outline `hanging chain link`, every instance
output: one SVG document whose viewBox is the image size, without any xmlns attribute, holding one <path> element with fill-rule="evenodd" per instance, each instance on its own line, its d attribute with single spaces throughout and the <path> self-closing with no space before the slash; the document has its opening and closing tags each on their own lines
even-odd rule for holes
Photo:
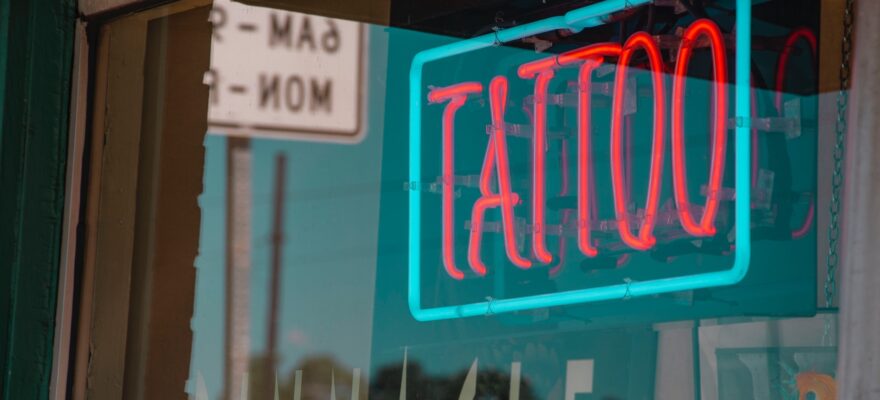
<svg viewBox="0 0 880 400">
<path fill-rule="evenodd" d="M 833 172 L 831 180 L 830 218 L 828 232 L 828 238 L 829 248 L 826 261 L 826 278 L 824 287 L 826 308 L 832 307 L 836 286 L 836 281 L 835 277 L 840 258 L 839 249 L 840 227 L 841 191 L 844 182 L 843 165 L 845 149 L 845 140 L 847 132 L 847 121 L 848 91 L 850 84 L 851 72 L 850 65 L 852 52 L 853 14 L 853 8 L 854 0 L 846 0 L 844 12 L 844 26 L 842 40 L 842 55 L 839 73 L 840 86 L 837 98 L 837 112 L 835 144 L 833 152 Z"/>
</svg>

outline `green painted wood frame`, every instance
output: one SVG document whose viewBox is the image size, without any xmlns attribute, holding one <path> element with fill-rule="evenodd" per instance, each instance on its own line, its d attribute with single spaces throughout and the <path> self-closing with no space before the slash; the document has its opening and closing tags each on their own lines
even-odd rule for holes
<svg viewBox="0 0 880 400">
<path fill-rule="evenodd" d="M 52 365 L 59 264 L 63 226 L 69 102 L 76 8 L 74 0 L 22 1 L 17 0 L 0 0 L 0 364 L 0 399 L 44 399 L 49 397 Z"/>
</svg>

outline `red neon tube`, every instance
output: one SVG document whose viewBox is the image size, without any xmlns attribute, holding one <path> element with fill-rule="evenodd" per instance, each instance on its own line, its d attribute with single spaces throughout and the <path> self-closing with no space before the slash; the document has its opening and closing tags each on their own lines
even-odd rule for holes
<svg viewBox="0 0 880 400">
<path fill-rule="evenodd" d="M 792 239 L 798 239 L 804 237 L 809 231 L 812 225 L 814 219 L 815 209 L 815 204 L 812 197 L 809 202 L 808 210 L 804 221 L 800 227 L 792 231 Z"/>
<path fill-rule="evenodd" d="M 477 274 L 484 275 L 486 271 L 485 267 L 479 260 L 479 251 L 480 237 L 473 237 L 482 235 L 482 229 L 476 229 L 482 226 L 485 209 L 495 207 L 495 196 L 500 197 L 499 205 L 501 209 L 504 241 L 507 255 L 511 262 L 516 266 L 523 269 L 531 267 L 531 261 L 521 256 L 516 246 L 515 223 L 513 208 L 518 201 L 518 196 L 512 190 L 510 179 L 509 165 L 504 127 L 504 116 L 507 99 L 507 79 L 502 76 L 497 76 L 490 82 L 489 91 L 493 130 L 488 146 L 494 146 L 494 150 L 487 150 L 481 175 L 481 197 L 474 205 L 470 246 L 469 251 L 469 259 L 471 267 Z M 496 167 L 499 190 L 499 195 L 487 195 L 488 189 L 488 177 L 491 173 L 493 163 Z"/>
<path fill-rule="evenodd" d="M 482 244 L 482 238 L 483 224 L 485 217 L 485 211 L 488 209 L 502 206 L 502 200 L 500 195 L 492 195 L 479 198 L 475 203 L 472 212 L 472 218 L 471 233 L 469 242 L 468 259 L 469 264 L 472 270 L 480 276 L 484 276 L 487 272 L 487 268 L 481 258 L 480 252 Z M 514 193 L 512 197 L 513 202 L 518 204 L 519 200 L 518 195 Z"/>
<path fill-rule="evenodd" d="M 615 78 L 611 124 L 611 166 L 615 213 L 619 232 L 622 240 L 630 247 L 637 250 L 648 250 L 657 242 L 653 234 L 659 202 L 664 154 L 665 104 L 665 95 L 662 58 L 658 46 L 650 35 L 644 32 L 639 32 L 630 37 L 624 45 L 618 61 L 618 70 Z M 622 119 L 626 80 L 629 67 L 628 63 L 638 47 L 646 51 L 651 69 L 654 95 L 654 132 L 649 183 L 643 222 L 637 235 L 633 234 L 630 227 L 630 217 L 626 207 L 628 200 L 622 168 Z"/>
<path fill-rule="evenodd" d="M 603 56 L 619 56 L 622 51 L 621 45 L 614 43 L 601 43 L 583 47 L 563 53 L 558 56 L 558 63 L 561 65 L 565 65 L 597 58 Z"/>
<path fill-rule="evenodd" d="M 482 243 L 483 227 L 483 223 L 486 209 L 502 206 L 501 198 L 499 195 L 492 193 L 491 186 L 492 173 L 495 166 L 495 145 L 494 136 L 490 136 L 489 142 L 481 171 L 480 180 L 480 188 L 481 196 L 475 203 L 472 210 L 471 225 L 471 229 L 468 252 L 468 260 L 471 270 L 482 276 L 486 275 L 487 269 L 480 256 L 480 251 Z M 518 203 L 518 199 L 514 193 L 514 203 Z"/>
<path fill-rule="evenodd" d="M 624 173 L 624 195 L 626 199 L 631 199 L 632 185 L 632 159 L 633 161 L 632 152 L 632 141 L 633 115 L 631 114 L 625 116 L 623 120 L 624 144 L 624 153 L 625 160 L 622 164 Z"/>
<path fill-rule="evenodd" d="M 429 92 L 428 97 L 429 102 L 434 103 L 438 103 L 457 96 L 465 96 L 469 94 L 480 93 L 483 89 L 482 84 L 475 82 L 464 82 L 461 83 L 441 88 L 434 88 Z"/>
<path fill-rule="evenodd" d="M 473 207 L 471 221 L 471 229 L 468 254 L 468 259 L 471 270 L 482 276 L 486 274 L 487 268 L 481 259 L 480 252 L 481 247 L 483 230 L 482 226 L 486 209 L 497 207 L 502 205 L 500 196 L 492 192 L 491 183 L 495 166 L 495 144 L 494 135 L 490 136 L 481 170 L 479 186 L 481 194 L 481 198 L 476 201 Z M 518 198 L 514 196 L 514 203 L 518 202 Z"/>
<path fill-rule="evenodd" d="M 472 270 L 482 277 L 486 274 L 487 269 L 481 258 L 480 254 L 484 215 L 486 209 L 501 206 L 501 197 L 496 195 L 495 196 L 483 197 L 479 198 L 475 203 L 472 210 L 471 227 L 471 232 L 469 245 L 468 258 L 469 264 Z"/>
<path fill-rule="evenodd" d="M 799 39 L 804 39 L 809 45 L 814 58 L 817 51 L 817 39 L 814 33 L 808 29 L 802 27 L 792 31 L 786 39 L 785 46 L 779 58 L 776 70 L 776 81 L 775 106 L 779 115 L 782 116 L 782 106 L 783 94 L 785 75 L 785 71 L 795 45 Z"/>
<path fill-rule="evenodd" d="M 567 238 L 564 230 L 570 221 L 570 210 L 561 210 L 562 218 L 562 231 L 558 238 L 558 251 L 559 257 L 555 258 L 555 263 L 547 273 L 551 278 L 558 276 L 563 269 L 565 264 L 567 247 Z M 568 159 L 568 139 L 562 138 L 560 146 L 560 160 L 561 182 L 558 196 L 567 196 L 569 192 Z M 527 104 L 523 104 L 523 111 L 527 116 L 529 121 L 534 124 L 533 108 L 529 108 Z"/>
<path fill-rule="evenodd" d="M 588 192 L 592 180 L 593 168 L 591 137 L 591 79 L 593 71 L 602 63 L 602 57 L 584 61 L 579 71 L 578 79 L 578 185 L 577 206 L 578 216 L 577 220 L 578 240 L 578 248 L 585 256 L 594 257 L 599 253 L 591 240 L 591 207 L 592 193 Z"/>
<path fill-rule="evenodd" d="M 495 152 L 494 137 L 490 136 L 481 170 L 479 186 L 482 197 L 488 197 L 496 194 L 492 190 L 492 186 L 493 171 L 495 168 Z"/>
<path fill-rule="evenodd" d="M 795 45 L 799 39 L 804 39 L 808 44 L 811 51 L 811 55 L 815 58 L 817 51 L 817 39 L 814 33 L 806 28 L 803 27 L 793 30 L 786 39 L 785 47 L 780 55 L 776 69 L 775 102 L 775 107 L 779 116 L 783 117 L 783 94 L 786 68 L 790 59 L 791 53 Z M 797 239 L 803 237 L 808 233 L 813 222 L 815 210 L 815 205 L 811 198 L 807 214 L 803 222 L 800 227 L 792 231 L 792 238 Z"/>
<path fill-rule="evenodd" d="M 547 98 L 549 82 L 554 76 L 553 68 L 556 64 L 555 57 L 521 65 L 519 69 L 519 77 L 526 78 L 535 77 L 534 94 L 533 128 L 532 147 L 533 152 L 532 173 L 532 214 L 533 236 L 532 244 L 534 257 L 543 264 L 548 264 L 553 261 L 552 255 L 547 248 L 546 239 L 546 218 L 545 214 L 546 202 L 546 184 L 545 180 L 546 170 L 546 152 L 547 148 L 546 137 Z M 537 70 L 535 65 L 544 69 Z M 538 75 L 532 74 L 533 69 Z"/>
<path fill-rule="evenodd" d="M 712 236 L 716 231 L 715 224 L 726 154 L 727 130 L 726 122 L 727 118 L 727 60 L 722 33 L 716 24 L 706 18 L 694 22 L 684 32 L 679 50 L 675 71 L 672 95 L 672 155 L 673 177 L 675 199 L 681 225 L 686 232 L 695 237 Z M 695 42 L 701 36 L 708 36 L 712 53 L 714 74 L 713 93 L 714 134 L 712 142 L 710 172 L 705 207 L 699 223 L 695 221 L 689 200 L 685 155 L 684 110 L 687 70 Z"/>
<path fill-rule="evenodd" d="M 552 71 L 554 68 L 558 67 L 557 58 L 554 56 L 522 64 L 518 69 L 518 74 L 520 78 L 531 79 L 540 74 L 548 71 Z"/>
<path fill-rule="evenodd" d="M 560 65 L 565 65 L 582 62 L 578 76 L 578 143 L 577 154 L 578 158 L 577 205 L 577 216 L 578 248 L 585 256 L 595 257 L 598 252 L 591 239 L 591 218 L 595 213 L 595 192 L 592 188 L 593 176 L 593 166 L 591 136 L 591 80 L 593 71 L 600 66 L 604 60 L 604 56 L 619 56 L 621 52 L 621 46 L 614 43 L 601 43 L 580 48 L 561 54 L 558 59 Z"/>
<path fill-rule="evenodd" d="M 464 105 L 467 99 L 467 95 L 482 92 L 482 85 L 478 83 L 466 82 L 442 88 L 433 89 L 428 95 L 428 100 L 433 103 L 438 103 L 450 99 L 443 112 L 442 131 L 442 250 L 444 267 L 448 275 L 457 280 L 465 278 L 463 272 L 456 267 L 455 259 L 454 208 L 454 115 L 460 107 Z"/>
</svg>

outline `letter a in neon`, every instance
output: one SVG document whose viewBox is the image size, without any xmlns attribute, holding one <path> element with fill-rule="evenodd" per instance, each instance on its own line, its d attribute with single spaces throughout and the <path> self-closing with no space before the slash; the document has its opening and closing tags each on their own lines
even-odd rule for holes
<svg viewBox="0 0 880 400">
<path fill-rule="evenodd" d="M 508 156 L 504 126 L 504 116 L 506 108 L 508 86 L 507 79 L 502 76 L 496 76 L 491 82 L 489 88 L 490 104 L 493 129 L 489 141 L 480 180 L 481 197 L 475 202 L 472 213 L 469 249 L 469 263 L 472 270 L 480 275 L 486 275 L 486 267 L 480 257 L 480 249 L 485 211 L 490 208 L 500 207 L 506 252 L 510 261 L 516 266 L 523 269 L 531 267 L 531 261 L 521 256 L 517 248 L 513 207 L 519 200 L 518 195 L 512 191 L 510 177 Z M 497 169 L 496 173 L 499 193 L 492 193 L 489 183 L 493 169 Z"/>
</svg>

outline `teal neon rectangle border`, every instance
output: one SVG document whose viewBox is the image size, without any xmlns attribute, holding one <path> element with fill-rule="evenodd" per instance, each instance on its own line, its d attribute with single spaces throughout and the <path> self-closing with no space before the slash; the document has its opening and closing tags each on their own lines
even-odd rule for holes
<svg viewBox="0 0 880 400">
<path fill-rule="evenodd" d="M 408 278 L 408 302 L 411 313 L 417 321 L 430 321 L 520 311 L 539 308 L 568 305 L 736 284 L 743 279 L 748 270 L 750 255 L 750 184 L 749 180 L 750 152 L 750 108 L 751 0 L 737 0 L 736 34 L 735 95 L 736 134 L 735 139 L 736 158 L 735 163 L 735 218 L 736 228 L 734 265 L 728 270 L 683 276 L 530 296 L 431 308 L 421 308 L 420 271 L 421 200 L 419 190 L 409 190 Z M 530 23 L 419 52 L 413 60 L 410 72 L 409 182 L 419 182 L 421 178 L 421 132 L 422 70 L 426 63 L 549 31 L 563 28 L 576 30 L 601 24 L 601 18 L 611 13 L 652 2 L 649 0 L 607 0 L 568 12 L 564 15 Z"/>
</svg>

